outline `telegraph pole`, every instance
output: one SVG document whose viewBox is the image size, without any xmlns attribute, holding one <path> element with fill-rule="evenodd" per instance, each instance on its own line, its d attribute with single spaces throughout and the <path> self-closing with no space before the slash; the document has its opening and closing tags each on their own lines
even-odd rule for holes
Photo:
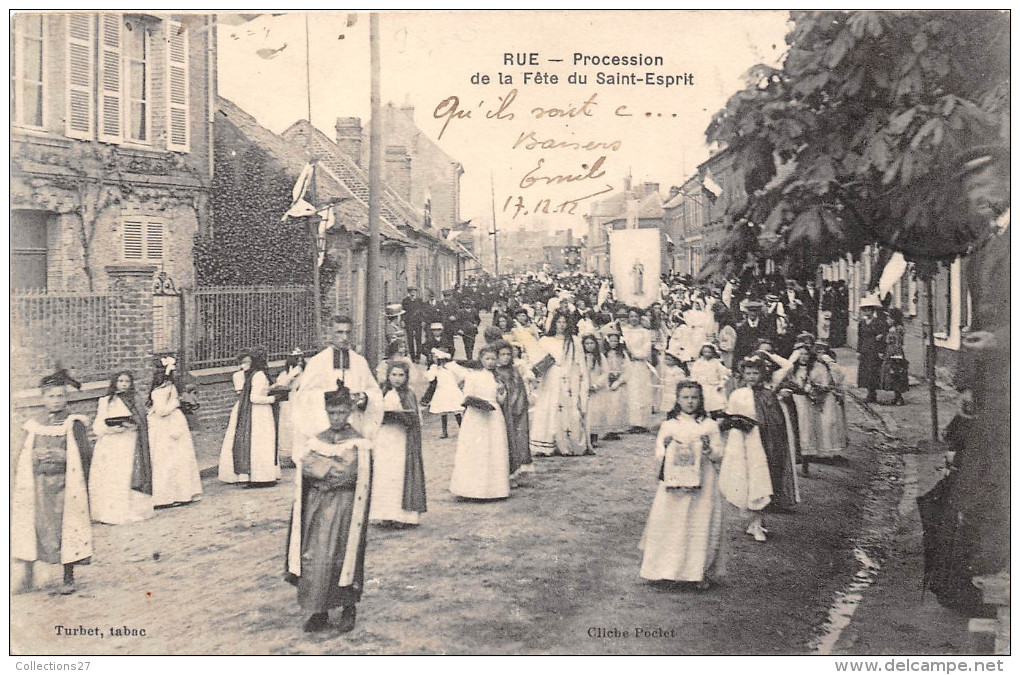
<svg viewBox="0 0 1020 675">
<path fill-rule="evenodd" d="M 490 182 L 493 223 L 493 228 L 492 233 L 493 237 L 494 257 L 494 268 L 495 276 L 499 276 L 498 234 L 498 230 L 496 222 L 496 214 L 494 198 L 494 180 L 493 173 L 490 171 Z"/>
<path fill-rule="evenodd" d="M 365 357 L 374 371 L 380 355 L 380 322 L 382 311 L 381 287 L 380 218 L 380 202 L 382 198 L 381 179 L 381 143 L 379 17 L 378 13 L 370 13 L 370 21 L 371 113 L 369 167 L 369 206 L 368 210 L 369 240 L 367 254 L 365 331 Z"/>
</svg>

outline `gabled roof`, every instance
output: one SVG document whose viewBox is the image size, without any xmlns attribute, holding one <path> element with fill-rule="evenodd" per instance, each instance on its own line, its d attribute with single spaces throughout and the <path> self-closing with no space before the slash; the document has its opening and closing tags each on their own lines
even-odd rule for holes
<svg viewBox="0 0 1020 675">
<path fill-rule="evenodd" d="M 302 169 L 312 159 L 312 153 L 306 148 L 274 133 L 263 127 L 252 116 L 228 99 L 217 96 L 217 122 L 233 126 L 238 133 L 262 149 L 290 176 L 296 180 Z M 315 176 L 316 202 L 323 203 L 333 200 L 339 202 L 335 207 L 338 220 L 347 230 L 362 234 L 367 234 L 367 204 L 359 203 L 356 195 L 345 182 L 331 172 L 319 170 Z M 408 246 L 413 243 L 390 223 L 383 221 L 379 233 L 386 239 Z M 327 168 L 320 163 L 321 168 Z"/>
<path fill-rule="evenodd" d="M 284 131 L 283 136 L 288 139 L 309 138 L 311 151 L 319 158 L 320 164 L 350 190 L 354 198 L 367 208 L 369 200 L 369 183 L 367 174 L 334 143 L 323 133 L 305 120 L 300 120 Z M 443 240 L 438 232 L 431 232 L 418 225 L 424 221 L 424 214 L 410 205 L 389 188 L 384 186 L 380 208 L 381 217 L 392 225 L 419 237 L 432 240 L 449 251 L 457 251 Z"/>
</svg>

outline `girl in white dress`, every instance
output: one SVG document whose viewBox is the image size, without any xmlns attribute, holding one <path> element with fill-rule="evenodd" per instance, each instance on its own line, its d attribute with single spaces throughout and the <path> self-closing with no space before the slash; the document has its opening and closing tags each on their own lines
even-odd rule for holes
<svg viewBox="0 0 1020 675">
<path fill-rule="evenodd" d="M 723 364 L 716 346 L 711 343 L 705 343 L 701 346 L 699 357 L 690 366 L 691 379 L 702 385 L 704 396 L 705 409 L 710 414 L 725 409 L 727 402 L 726 385 L 731 375 L 730 370 Z"/>
<path fill-rule="evenodd" d="M 456 496 L 473 499 L 503 499 L 510 495 L 509 468 L 509 453 L 506 428 L 501 406 L 506 393 L 498 384 L 493 374 L 499 356 L 494 344 L 482 346 L 479 356 L 483 370 L 471 370 L 454 363 L 446 365 L 463 383 L 467 406 L 458 440 L 450 486 L 450 491 Z"/>
<path fill-rule="evenodd" d="M 642 326 L 639 311 L 633 308 L 629 313 L 629 324 L 622 327 L 623 341 L 627 348 L 631 362 L 627 391 L 628 403 L 627 407 L 630 431 L 634 433 L 642 433 L 647 431 L 650 424 L 654 395 L 653 371 L 650 363 L 652 354 L 654 334 L 651 330 Z"/>
<path fill-rule="evenodd" d="M 153 515 L 152 496 L 152 473 L 147 424 L 143 406 L 138 402 L 132 374 L 128 371 L 121 371 L 113 376 L 106 396 L 100 398 L 93 430 L 97 437 L 89 478 L 88 493 L 92 520 L 109 524 L 119 524 L 143 520 Z"/>
<path fill-rule="evenodd" d="M 539 381 L 531 426 L 531 454 L 541 456 L 559 455 L 574 456 L 588 454 L 590 450 L 586 419 L 589 397 L 589 375 L 580 340 L 568 314 L 556 312 L 551 323 L 550 334 L 540 340 L 536 349 L 539 353 L 532 360 L 534 372 Z"/>
<path fill-rule="evenodd" d="M 252 485 L 272 485 L 281 478 L 277 447 L 277 433 L 274 411 L 275 397 L 271 395 L 265 356 L 258 350 L 250 350 L 242 354 L 239 360 L 240 368 L 232 377 L 234 388 L 238 395 L 238 400 L 233 406 L 221 450 L 218 473 L 219 481 L 227 483 L 248 483 Z"/>
<path fill-rule="evenodd" d="M 293 405 L 287 396 L 279 404 L 278 435 L 278 442 L 280 453 L 293 457 L 294 447 L 302 447 L 306 439 L 298 432 L 298 425 L 294 423 Z M 299 348 L 295 348 L 288 357 L 285 364 L 284 370 L 279 373 L 275 382 L 271 389 L 280 392 L 288 392 L 297 387 L 306 364 L 303 351 Z"/>
<path fill-rule="evenodd" d="M 640 545 L 644 553 L 640 570 L 640 577 L 650 580 L 696 583 L 702 590 L 722 574 L 722 549 L 723 500 L 718 485 L 719 465 L 723 458 L 724 447 L 717 423 L 706 415 L 703 404 L 700 384 L 690 381 L 677 384 L 676 405 L 660 428 L 655 444 L 656 456 L 661 464 L 658 487 Z"/>
<path fill-rule="evenodd" d="M 374 451 L 370 521 L 400 527 L 419 525 L 421 513 L 425 511 L 425 489 L 422 459 L 421 422 L 417 401 L 407 386 L 410 375 L 410 365 L 401 361 L 390 363 L 382 389 L 384 418 L 373 445 Z"/>
<path fill-rule="evenodd" d="M 459 428 L 462 423 L 462 415 L 464 407 L 464 395 L 458 384 L 458 376 L 446 366 L 451 362 L 451 355 L 447 352 L 434 348 L 431 353 L 434 361 L 426 373 L 426 381 L 436 381 L 436 387 L 429 405 L 429 413 L 441 415 L 442 434 L 441 439 L 448 438 L 448 415 L 452 413 L 455 417 Z"/>
<path fill-rule="evenodd" d="M 162 361 L 163 369 L 155 373 L 149 396 L 150 408 L 147 419 L 152 467 L 152 494 L 154 507 L 173 506 L 199 500 L 202 493 L 201 481 L 191 433 L 186 419 L 180 408 L 180 404 L 175 378 L 177 361 L 172 357 L 165 357 Z"/>
</svg>

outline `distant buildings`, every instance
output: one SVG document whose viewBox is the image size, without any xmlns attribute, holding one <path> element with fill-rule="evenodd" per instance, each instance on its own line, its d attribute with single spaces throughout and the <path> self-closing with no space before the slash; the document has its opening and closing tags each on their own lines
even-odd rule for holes
<svg viewBox="0 0 1020 675">
<path fill-rule="evenodd" d="M 587 270 L 608 275 L 610 250 L 608 233 L 613 230 L 654 228 L 664 230 L 665 224 L 665 213 L 658 183 L 645 182 L 633 187 L 630 176 L 625 176 L 622 190 L 609 198 L 594 203 L 587 218 L 588 226 L 586 257 Z"/>
</svg>

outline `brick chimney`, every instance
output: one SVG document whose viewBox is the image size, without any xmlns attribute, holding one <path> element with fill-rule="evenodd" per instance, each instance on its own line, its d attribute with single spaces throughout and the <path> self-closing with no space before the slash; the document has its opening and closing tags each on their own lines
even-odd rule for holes
<svg viewBox="0 0 1020 675">
<path fill-rule="evenodd" d="M 411 182 L 411 158 L 405 146 L 387 146 L 385 150 L 384 173 L 384 181 L 386 185 L 406 201 L 410 202 Z"/>
<path fill-rule="evenodd" d="M 644 182 L 642 185 L 642 194 L 646 197 L 654 193 L 658 192 L 659 188 L 659 183 L 655 182 Z"/>
<path fill-rule="evenodd" d="M 360 117 L 338 117 L 335 125 L 336 135 L 336 144 L 345 155 L 352 160 L 360 167 L 361 163 L 363 135 Z"/>
</svg>

